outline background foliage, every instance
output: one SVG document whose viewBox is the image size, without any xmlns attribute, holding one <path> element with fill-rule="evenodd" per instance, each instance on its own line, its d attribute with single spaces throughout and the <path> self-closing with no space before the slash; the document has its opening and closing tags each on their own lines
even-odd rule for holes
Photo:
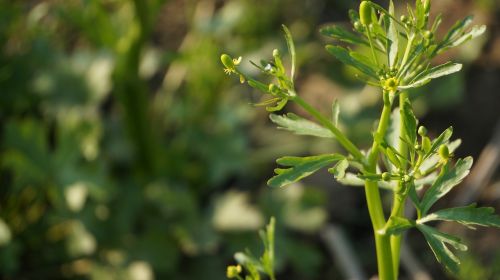
<svg viewBox="0 0 500 280">
<path fill-rule="evenodd" d="M 378 111 L 376 90 L 360 87 L 350 69 L 331 59 L 323 48 L 326 41 L 317 31 L 323 23 L 347 21 L 347 10 L 358 5 L 352 1 L 277 1 L 97 0 L 46 1 L 0 0 L 0 276 L 5 279 L 95 278 L 100 279 L 223 279 L 226 265 L 232 262 L 233 253 L 247 247 L 259 253 L 260 242 L 256 232 L 273 214 L 277 219 L 276 245 L 278 279 L 341 279 L 339 260 L 331 257 L 318 233 L 326 223 L 342 224 L 367 276 L 376 271 L 372 251 L 363 249 L 372 245 L 367 212 L 360 189 L 340 187 L 327 176 L 317 175 L 301 184 L 282 190 L 270 190 L 264 184 L 271 176 L 275 158 L 287 154 L 304 155 L 335 150 L 329 142 L 291 135 L 272 126 L 266 115 L 247 103 L 258 103 L 260 95 L 243 94 L 249 89 L 226 80 L 218 59 L 222 52 L 241 54 L 246 58 L 265 57 L 273 48 L 286 49 L 279 30 L 282 23 L 289 25 L 296 41 L 299 63 L 297 86 L 304 98 L 326 112 L 333 99 L 338 99 L 343 109 L 341 124 L 359 144 L 368 144 L 373 121 Z M 436 12 L 443 12 L 449 26 L 467 14 L 475 14 L 477 23 L 489 24 L 489 34 L 451 54 L 467 65 L 464 72 L 429 84 L 415 102 L 415 110 L 431 133 L 437 134 L 452 123 L 463 144 L 456 154 L 478 156 L 491 137 L 498 121 L 500 58 L 499 3 L 495 1 L 433 1 Z M 482 230 L 465 235 L 471 245 L 471 256 L 465 256 L 461 278 L 466 279 L 492 279 L 500 270 L 499 232 Z M 498 169 L 489 186 L 482 193 L 478 202 L 499 207 Z M 444 277 L 430 254 L 419 257 L 431 274 L 440 280 Z M 406 240 L 415 251 L 426 246 L 422 238 L 410 235 Z M 438 56 L 437 63 L 448 58 Z"/>
</svg>

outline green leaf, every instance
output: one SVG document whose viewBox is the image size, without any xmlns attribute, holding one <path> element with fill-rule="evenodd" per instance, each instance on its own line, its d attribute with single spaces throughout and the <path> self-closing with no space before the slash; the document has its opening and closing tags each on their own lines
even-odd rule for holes
<svg viewBox="0 0 500 280">
<path fill-rule="evenodd" d="M 459 36 L 459 34 L 463 33 L 465 28 L 472 23 L 473 19 L 473 16 L 466 16 L 463 20 L 457 21 L 448 32 L 443 39 L 443 40 L 442 44 L 446 44 L 451 41 L 454 37 Z"/>
<path fill-rule="evenodd" d="M 335 100 L 332 105 L 332 122 L 337 128 L 340 111 L 340 107 L 338 101 L 339 100 Z"/>
<path fill-rule="evenodd" d="M 327 129 L 320 125 L 296 115 L 292 113 L 289 113 L 285 115 L 281 115 L 271 114 L 270 117 L 271 121 L 278 125 L 278 128 L 287 130 L 299 135 L 307 135 L 319 137 L 329 138 L 333 138 L 334 136 L 331 131 Z"/>
<path fill-rule="evenodd" d="M 415 226 L 415 222 L 402 217 L 392 216 L 389 220 L 385 228 L 386 235 L 387 234 L 394 235 L 398 235 L 411 228 Z"/>
<path fill-rule="evenodd" d="M 429 151 L 424 155 L 424 159 L 425 159 L 436 153 L 438 148 L 443 144 L 447 143 L 451 137 L 453 133 L 453 127 L 449 126 L 451 127 L 448 128 L 437 137 L 432 143 Z"/>
<path fill-rule="evenodd" d="M 406 99 L 402 107 L 402 115 L 403 119 L 402 119 L 404 127 L 405 135 L 402 135 L 405 139 L 411 146 L 412 147 L 415 145 L 417 137 L 416 131 L 417 129 L 417 120 L 413 112 L 410 101 Z"/>
<path fill-rule="evenodd" d="M 283 30 L 284 30 L 287 46 L 291 56 L 291 61 L 292 61 L 290 78 L 293 83 L 294 75 L 295 77 L 296 61 L 296 52 L 295 47 L 291 33 L 288 28 L 284 25 L 282 25 Z"/>
<path fill-rule="evenodd" d="M 446 269 L 455 274 L 459 271 L 459 266 L 460 262 L 458 258 L 453 254 L 447 246 L 447 244 L 453 247 L 458 250 L 465 251 L 467 250 L 467 246 L 464 245 L 459 238 L 440 232 L 433 228 L 422 224 L 418 224 L 417 227 L 423 234 L 427 242 L 431 248 L 436 258 Z"/>
<path fill-rule="evenodd" d="M 328 172 L 334 175 L 334 177 L 338 180 L 344 178 L 346 173 L 346 169 L 349 167 L 349 163 L 347 159 L 343 158 L 345 159 L 340 160 L 333 168 L 328 169 Z"/>
<path fill-rule="evenodd" d="M 428 70 L 423 72 L 415 77 L 408 85 L 401 86 L 398 88 L 402 90 L 406 89 L 419 87 L 425 85 L 433 79 L 452 74 L 461 70 L 463 65 L 458 63 L 447 62 L 447 63 L 434 67 Z"/>
<path fill-rule="evenodd" d="M 334 25 L 329 25 L 331 26 L 327 26 L 320 29 L 320 33 L 325 36 L 344 42 L 356 45 L 364 45 L 369 46 L 369 44 L 365 39 L 360 37 L 356 34 L 351 32 L 340 26 Z"/>
<path fill-rule="evenodd" d="M 426 173 L 438 163 L 441 157 L 437 154 L 433 154 L 429 157 L 424 159 L 424 160 L 420 166 L 419 170 L 420 168 L 421 173 Z M 461 143 L 461 139 L 457 139 L 452 142 L 445 142 L 447 145 L 450 152 L 451 153 L 453 153 L 458 147 Z"/>
<path fill-rule="evenodd" d="M 252 87 L 263 92 L 268 93 L 269 91 L 269 87 L 261 82 L 252 79 L 248 79 L 248 81 L 247 83 Z"/>
<path fill-rule="evenodd" d="M 429 189 L 425 193 L 421 203 L 422 210 L 422 214 L 425 215 L 432 205 L 438 200 L 449 192 L 453 187 L 457 185 L 469 174 L 469 170 L 472 165 L 473 161 L 472 157 L 468 157 L 464 159 L 459 159 L 456 164 L 455 168 L 450 168 L 451 164 L 449 161 L 442 169 L 441 172 L 436 180 Z"/>
<path fill-rule="evenodd" d="M 283 157 L 277 160 L 277 163 L 284 166 L 290 166 L 290 168 L 282 170 L 277 175 L 272 178 L 267 182 L 269 186 L 274 187 L 282 187 L 287 185 L 298 181 L 312 174 L 318 170 L 329 165 L 338 160 L 344 159 L 344 156 L 337 154 L 328 154 L 324 155 L 305 157 Z"/>
<path fill-rule="evenodd" d="M 373 78 L 378 80 L 378 77 L 376 73 L 376 70 L 372 68 L 367 64 L 353 57 L 348 50 L 342 47 L 337 46 L 327 45 L 326 50 L 338 59 L 343 63 L 347 65 L 351 66 L 357 69 L 363 73 Z"/>
<path fill-rule="evenodd" d="M 451 221 L 457 222 L 469 227 L 473 228 L 473 225 L 485 226 L 489 226 L 500 227 L 500 217 L 494 214 L 494 209 L 490 207 L 483 207 L 477 208 L 475 203 L 470 205 L 462 207 L 451 208 L 442 210 L 436 212 L 419 219 L 418 223 L 423 223 L 436 220 Z"/>
<path fill-rule="evenodd" d="M 399 44 L 399 36 L 395 21 L 392 17 L 389 17 L 389 24 L 387 33 L 388 43 L 388 48 L 387 46 L 388 52 L 388 57 L 389 67 L 392 67 L 396 65 L 397 61 L 398 50 Z M 394 8 L 394 4 L 392 0 L 390 2 L 389 11 L 390 15 L 394 17 L 395 15 Z"/>
<path fill-rule="evenodd" d="M 284 108 L 284 107 L 287 103 L 288 102 L 288 98 L 281 98 L 276 104 L 275 106 L 267 106 L 266 109 L 269 112 L 274 112 L 279 111 Z"/>
</svg>

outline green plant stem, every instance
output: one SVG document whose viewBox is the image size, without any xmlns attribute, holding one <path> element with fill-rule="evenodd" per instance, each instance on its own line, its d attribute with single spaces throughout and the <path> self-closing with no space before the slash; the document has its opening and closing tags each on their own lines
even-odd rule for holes
<svg viewBox="0 0 500 280">
<path fill-rule="evenodd" d="M 376 181 L 365 180 L 365 192 L 368 208 L 374 231 L 379 277 L 382 280 L 395 280 L 393 270 L 392 257 L 390 241 L 390 236 L 386 235 L 383 230 L 386 222 L 384 214 L 379 189 Z M 366 171 L 372 173 L 376 173 L 376 167 L 379 151 L 379 138 L 386 134 L 390 119 L 391 111 L 391 104 L 389 100 L 389 92 L 384 91 L 384 104 L 381 116 L 371 150 L 368 156 Z"/>
<path fill-rule="evenodd" d="M 391 245 L 394 273 L 394 274 L 397 279 L 399 272 L 400 250 L 401 249 L 402 235 L 391 235 Z M 404 205 L 406 198 L 400 192 L 396 191 L 393 197 L 393 206 L 391 216 L 402 217 L 404 214 Z M 402 107 L 404 103 L 408 98 L 407 92 L 401 92 L 399 96 L 400 120 L 400 135 L 404 135 L 402 134 L 405 133 L 405 124 L 404 120 Z M 405 159 L 408 152 L 408 148 L 406 142 L 400 139 L 399 144 L 399 152 Z M 406 162 L 402 162 L 402 168 L 406 169 Z M 398 190 L 402 189 L 403 185 L 398 186 Z"/>
<path fill-rule="evenodd" d="M 297 95 L 296 95 L 291 99 L 300 106 L 310 114 L 321 124 L 331 131 L 342 146 L 358 160 L 362 161 L 364 156 L 356 146 L 329 120 L 313 107 L 310 105 Z"/>
</svg>

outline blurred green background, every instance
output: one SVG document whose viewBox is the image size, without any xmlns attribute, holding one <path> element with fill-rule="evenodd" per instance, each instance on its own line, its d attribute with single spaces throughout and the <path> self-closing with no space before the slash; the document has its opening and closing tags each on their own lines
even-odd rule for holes
<svg viewBox="0 0 500 280">
<path fill-rule="evenodd" d="M 271 57 L 272 49 L 287 50 L 280 28 L 281 23 L 288 25 L 295 38 L 300 65 L 297 86 L 301 96 L 322 110 L 328 111 L 333 100 L 338 99 L 341 106 L 341 126 L 363 148 L 371 141 L 370 133 L 379 110 L 379 94 L 375 89 L 362 87 L 349 69 L 327 55 L 322 46 L 329 41 L 318 34 L 318 27 L 328 23 L 348 23 L 347 10 L 358 7 L 359 1 L 289 0 L 0 0 L 0 279 L 225 279 L 225 267 L 233 262 L 234 252 L 248 248 L 259 254 L 260 242 L 256 233 L 272 215 L 277 217 L 278 279 L 346 279 L 341 258 L 330 252 L 322 231 L 327 224 L 334 224 L 343 233 L 345 245 L 354 252 L 358 267 L 367 278 L 377 273 L 371 229 L 362 189 L 340 186 L 325 172 L 284 190 L 269 189 L 265 182 L 272 174 L 275 158 L 284 155 L 305 155 L 339 150 L 335 143 L 293 135 L 275 129 L 264 110 L 248 104 L 259 101 L 260 95 L 234 78 L 225 76 L 219 59 L 221 52 L 243 57 L 243 69 L 257 76 L 248 61 Z M 468 14 L 476 14 L 476 23 L 489 25 L 487 35 L 437 60 L 453 59 L 465 63 L 465 69 L 459 74 L 433 82 L 412 96 L 416 113 L 434 136 L 453 123 L 456 136 L 464 141 L 456 156 L 489 154 L 498 155 L 500 122 L 500 2 L 496 0 L 434 0 L 433 13 L 444 12 L 444 29 Z M 459 279 L 500 279 L 500 235 L 498 230 L 460 231 L 470 246 L 469 253 L 462 255 L 463 268 Z M 497 157 L 486 164 L 488 172 L 475 193 L 468 195 L 464 185 L 455 192 L 456 199 L 473 197 L 481 204 L 500 208 L 500 177 Z M 454 279 L 441 270 L 421 236 L 409 233 L 406 242 L 426 274 L 436 279 Z M 402 268 L 402 279 L 412 279 L 415 266 L 408 263 Z M 285 110 L 303 113 L 291 104 Z M 396 1 L 401 11 L 406 1 Z"/>
</svg>

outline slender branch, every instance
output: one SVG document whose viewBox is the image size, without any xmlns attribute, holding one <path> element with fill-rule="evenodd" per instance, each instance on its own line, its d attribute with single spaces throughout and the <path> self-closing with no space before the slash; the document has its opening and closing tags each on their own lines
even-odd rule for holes
<svg viewBox="0 0 500 280">
<path fill-rule="evenodd" d="M 321 124 L 331 131 L 342 146 L 358 160 L 363 161 L 364 156 L 356 146 L 329 120 L 325 117 L 313 107 L 297 95 L 296 95 L 291 99 L 295 102 L 310 114 Z"/>
</svg>

